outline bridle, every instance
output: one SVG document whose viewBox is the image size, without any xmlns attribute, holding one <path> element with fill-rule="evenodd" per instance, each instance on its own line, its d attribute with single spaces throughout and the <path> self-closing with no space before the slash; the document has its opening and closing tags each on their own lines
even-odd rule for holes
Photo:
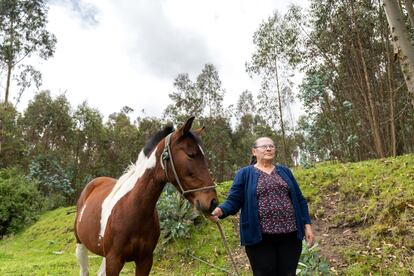
<svg viewBox="0 0 414 276">
<path fill-rule="evenodd" d="M 175 177 L 175 179 L 180 189 L 181 195 L 183 196 L 186 194 L 193 192 L 205 190 L 210 189 L 214 189 L 215 185 L 204 187 L 194 189 L 184 190 L 175 168 L 173 159 L 172 157 L 170 144 L 172 132 L 165 138 L 165 145 L 162 153 L 160 158 L 160 162 L 163 169 L 166 177 L 168 181 L 167 166 L 168 159 L 170 161 L 172 170 Z"/>
</svg>

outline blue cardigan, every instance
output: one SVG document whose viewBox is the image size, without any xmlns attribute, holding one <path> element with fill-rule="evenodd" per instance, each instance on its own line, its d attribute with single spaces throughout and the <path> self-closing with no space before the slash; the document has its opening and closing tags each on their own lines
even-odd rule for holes
<svg viewBox="0 0 414 276">
<path fill-rule="evenodd" d="M 240 220 L 240 233 L 241 245 L 252 245 L 260 242 L 262 238 L 261 227 L 259 221 L 256 190 L 259 174 L 252 164 L 239 170 L 236 175 L 226 201 L 219 206 L 223 212 L 221 219 L 235 214 L 241 209 Z M 291 171 L 286 167 L 278 164 L 276 167 L 277 173 L 287 182 L 289 189 L 289 193 L 295 213 L 297 230 L 297 238 L 303 241 L 304 233 L 304 224 L 311 224 L 307 203 L 303 196 L 299 187 Z"/>
</svg>

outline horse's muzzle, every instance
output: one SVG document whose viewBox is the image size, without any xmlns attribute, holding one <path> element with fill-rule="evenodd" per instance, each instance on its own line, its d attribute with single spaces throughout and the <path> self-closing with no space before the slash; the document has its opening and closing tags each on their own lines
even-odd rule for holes
<svg viewBox="0 0 414 276">
<path fill-rule="evenodd" d="M 218 206 L 218 202 L 215 198 L 211 200 L 210 205 L 211 206 L 202 206 L 199 200 L 196 201 L 195 206 L 198 211 L 205 214 L 206 215 L 210 215 L 213 210 Z"/>
<path fill-rule="evenodd" d="M 213 200 L 212 198 L 209 209 L 208 211 L 210 215 L 218 205 L 218 201 L 214 198 Z"/>
</svg>

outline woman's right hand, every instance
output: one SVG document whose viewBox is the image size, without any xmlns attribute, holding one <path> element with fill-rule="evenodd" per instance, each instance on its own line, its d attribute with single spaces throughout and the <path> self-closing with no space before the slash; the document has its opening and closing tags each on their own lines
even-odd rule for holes
<svg viewBox="0 0 414 276">
<path fill-rule="evenodd" d="M 211 220 L 213 222 L 217 222 L 219 221 L 219 217 L 223 215 L 223 211 L 218 207 L 216 207 L 213 211 L 209 217 L 208 215 L 209 220 Z"/>
</svg>

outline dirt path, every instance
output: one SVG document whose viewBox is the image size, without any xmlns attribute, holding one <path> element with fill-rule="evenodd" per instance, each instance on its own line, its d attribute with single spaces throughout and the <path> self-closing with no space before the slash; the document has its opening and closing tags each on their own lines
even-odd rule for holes
<svg viewBox="0 0 414 276">
<path fill-rule="evenodd" d="M 349 265 L 343 257 L 341 253 L 344 247 L 349 247 L 350 244 L 363 247 L 364 242 L 357 233 L 360 231 L 361 227 L 357 226 L 348 225 L 344 223 L 335 223 L 333 218 L 339 211 L 337 207 L 340 197 L 339 192 L 333 191 L 325 196 L 322 204 L 319 208 L 319 212 L 322 214 L 320 218 L 313 218 L 312 222 L 316 238 L 319 245 L 320 252 L 328 262 L 331 271 L 337 274 L 341 270 Z"/>
</svg>

